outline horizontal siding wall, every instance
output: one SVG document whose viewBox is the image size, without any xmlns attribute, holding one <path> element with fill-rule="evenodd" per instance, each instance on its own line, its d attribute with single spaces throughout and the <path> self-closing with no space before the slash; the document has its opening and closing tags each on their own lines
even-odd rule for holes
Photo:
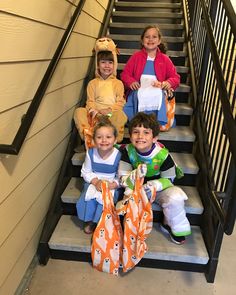
<svg viewBox="0 0 236 295">
<path fill-rule="evenodd" d="M 84 79 L 87 73 L 90 60 L 93 53 L 93 48 L 101 26 L 109 0 L 87 0 L 69 41 L 47 90 L 20 152 L 17 156 L 0 155 L 0 181 L 1 185 L 0 198 L 0 295 L 9 295 L 14 294 L 36 251 L 45 218 L 55 185 L 71 131 L 71 124 L 74 110 L 81 94 Z M 80 0 L 49 0 L 45 1 L 37 0 L 20 0 L 15 1 L 0 0 L 0 63 L 1 69 L 0 90 L 0 143 L 10 145 L 20 125 L 22 117 L 27 110 L 65 30 L 76 7 Z"/>
</svg>

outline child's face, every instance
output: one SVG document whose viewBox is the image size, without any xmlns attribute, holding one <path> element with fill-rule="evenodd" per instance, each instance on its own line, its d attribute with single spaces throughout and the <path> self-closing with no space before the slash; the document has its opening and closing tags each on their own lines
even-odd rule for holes
<svg viewBox="0 0 236 295">
<path fill-rule="evenodd" d="M 116 139 L 114 135 L 114 131 L 113 128 L 106 126 L 100 127 L 102 128 L 97 129 L 96 133 L 94 137 L 94 142 L 98 150 L 99 151 L 103 153 L 108 153 L 113 149 L 113 145 L 116 143 Z"/>
<path fill-rule="evenodd" d="M 154 28 L 149 28 L 145 33 L 143 38 L 142 43 L 145 49 L 148 51 L 156 50 L 161 41 L 159 37 L 158 31 Z"/>
<path fill-rule="evenodd" d="M 98 69 L 103 79 L 107 79 L 113 72 L 114 68 L 114 62 L 112 61 L 104 60 L 100 60 L 98 64 Z"/>
<path fill-rule="evenodd" d="M 139 152 L 144 153 L 150 151 L 152 147 L 153 143 L 157 141 L 157 137 L 153 137 L 153 134 L 152 129 L 148 128 L 144 128 L 143 126 L 138 126 L 140 127 L 134 127 L 132 130 L 131 137 L 130 135 L 130 140 L 133 145 Z"/>
</svg>

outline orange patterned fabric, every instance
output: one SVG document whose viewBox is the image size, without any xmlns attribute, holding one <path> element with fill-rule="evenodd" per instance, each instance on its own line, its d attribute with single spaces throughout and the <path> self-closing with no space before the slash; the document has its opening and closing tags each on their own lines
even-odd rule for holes
<svg viewBox="0 0 236 295">
<path fill-rule="evenodd" d="M 153 216 L 151 204 L 148 199 L 144 190 L 142 186 L 143 180 L 137 177 L 135 184 L 135 189 L 132 194 L 129 198 L 126 208 L 126 213 L 124 219 L 124 229 L 123 250 L 122 257 L 123 267 L 123 271 L 126 272 L 133 268 L 142 258 L 147 251 L 146 239 L 149 233 L 151 232 L 153 224 Z M 152 196 L 152 200 L 154 199 Z"/>
<path fill-rule="evenodd" d="M 93 119 L 89 113 L 88 114 L 88 121 L 90 126 L 88 127 L 90 128 L 84 128 L 84 132 L 83 130 L 84 136 L 85 145 L 86 149 L 88 149 L 94 147 L 93 137 L 93 133 L 94 127 L 96 124 L 98 120 L 97 121 L 97 117 L 96 115 Z"/>
<path fill-rule="evenodd" d="M 167 114 L 167 121 L 166 125 L 164 125 L 160 126 L 160 131 L 168 131 L 172 126 L 174 122 L 175 114 L 175 107 L 176 103 L 175 101 L 175 97 L 171 98 L 169 101 L 168 96 L 167 94 L 165 99 Z"/>
<path fill-rule="evenodd" d="M 150 203 L 142 186 L 143 180 L 137 177 L 135 184 L 135 189 L 132 194 L 122 201 L 123 207 L 116 211 L 111 193 L 108 188 L 106 182 L 102 182 L 102 192 L 104 207 L 102 215 L 96 228 L 93 235 L 91 252 L 93 264 L 93 267 L 101 271 L 117 275 L 119 271 L 119 267 L 123 266 L 123 271 L 126 272 L 132 269 L 143 257 L 147 250 L 146 239 L 149 233 L 151 232 L 153 223 L 153 216 L 151 204 L 155 198 L 156 191 L 154 191 Z M 124 232 L 123 234 L 118 214 L 118 212 L 124 214 Z"/>
<path fill-rule="evenodd" d="M 92 247 L 91 252 L 93 264 L 93 267 L 100 271 L 106 272 L 111 274 L 118 275 L 119 268 L 121 260 L 121 254 L 123 235 L 121 226 L 120 221 L 115 209 L 112 195 L 107 186 L 107 182 L 102 182 L 103 209 L 103 212 L 96 228 L 93 235 L 92 242 Z"/>
</svg>

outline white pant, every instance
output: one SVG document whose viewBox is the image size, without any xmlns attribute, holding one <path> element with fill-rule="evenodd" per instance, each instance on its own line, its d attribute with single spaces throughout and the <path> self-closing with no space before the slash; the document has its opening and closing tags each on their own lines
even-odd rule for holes
<svg viewBox="0 0 236 295">
<path fill-rule="evenodd" d="M 165 219 L 165 223 L 170 226 L 171 230 L 174 235 L 189 235 L 191 232 L 190 224 L 186 216 L 186 214 L 184 206 L 184 201 L 188 199 L 187 195 L 185 193 L 182 189 L 176 186 L 174 186 L 166 189 L 160 192 L 157 192 L 156 202 L 163 208 L 163 211 Z"/>
</svg>

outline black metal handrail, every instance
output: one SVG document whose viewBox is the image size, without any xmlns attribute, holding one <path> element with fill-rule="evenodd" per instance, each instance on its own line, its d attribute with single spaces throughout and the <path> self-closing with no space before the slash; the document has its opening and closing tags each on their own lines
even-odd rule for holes
<svg viewBox="0 0 236 295">
<path fill-rule="evenodd" d="M 202 12 L 208 40 L 209 40 L 208 44 L 210 49 L 212 60 L 215 70 L 215 76 L 217 81 L 219 96 L 221 102 L 223 115 L 224 115 L 224 131 L 229 141 L 230 149 L 232 156 L 232 163 L 236 168 L 236 136 L 235 138 L 236 130 L 236 123 L 231 110 L 230 101 L 228 93 L 225 82 L 224 76 L 221 65 L 219 60 L 218 51 L 216 46 L 211 24 L 206 5 L 205 1 L 200 0 L 202 9 Z M 225 228 L 227 233 L 232 233 L 235 217 L 234 213 L 235 209 L 234 210 L 230 210 L 225 214 L 224 210 L 219 206 L 219 202 L 217 197 L 214 191 L 212 191 L 210 196 L 220 217 L 220 219 Z M 236 37 L 236 20 L 232 15 L 233 7 L 229 1 L 222 1 L 225 10 L 229 21 L 234 38 Z M 232 198 L 229 202 L 230 202 L 229 208 L 235 208 L 236 198 Z"/>
<path fill-rule="evenodd" d="M 236 126 L 234 116 L 232 111 L 233 105 L 231 105 L 230 92 L 228 89 L 229 75 L 224 76 L 225 66 L 222 54 L 222 47 L 221 42 L 224 42 L 226 37 L 224 35 L 224 40 L 217 39 L 218 34 L 217 29 L 220 16 L 215 17 L 218 10 L 223 11 L 226 19 L 227 17 L 227 31 L 230 27 L 230 36 L 233 36 L 233 45 L 236 37 L 236 22 L 235 13 L 231 3 L 227 0 L 222 0 L 215 2 L 210 6 L 211 1 L 200 0 L 195 3 L 195 8 L 191 7 L 191 13 L 185 18 L 185 22 L 192 28 L 187 31 L 187 37 L 191 44 L 191 48 L 194 52 L 195 62 L 191 61 L 196 71 L 196 83 L 198 91 L 197 100 L 195 91 L 193 91 L 194 97 L 195 116 L 198 138 L 198 146 L 204 163 L 201 163 L 201 169 L 206 181 L 208 188 L 204 193 L 208 196 L 221 224 L 224 228 L 225 232 L 229 234 L 232 233 L 235 216 L 236 206 L 235 189 L 230 186 L 229 182 L 232 177 L 228 174 L 232 174 L 236 168 Z M 212 158 L 216 156 L 216 152 L 211 152 L 215 147 L 216 137 L 218 141 L 224 135 L 229 144 L 227 156 L 231 156 L 230 172 L 225 175 L 227 182 L 227 192 L 223 192 L 223 184 L 215 186 L 215 180 L 220 174 L 215 172 L 216 166 L 215 157 L 213 162 Z M 216 93 L 217 99 L 215 107 L 222 110 L 223 131 L 215 133 L 214 142 L 212 136 L 213 131 L 216 132 L 215 127 L 211 127 L 213 118 L 213 111 L 209 111 L 214 104 L 212 100 L 208 98 L 208 90 L 210 94 Z M 183 6 L 187 15 L 185 1 L 183 0 Z M 211 70 L 205 77 L 209 64 Z M 211 88 L 210 81 L 214 77 L 212 82 L 215 88 Z M 207 42 L 203 41 L 205 33 Z M 197 13 L 197 19 L 189 19 L 195 17 Z M 226 45 L 229 50 L 229 41 Z M 223 206 L 221 200 L 225 200 Z M 204 49 L 201 44 L 205 44 Z M 206 82 L 206 76 L 209 80 Z"/>
<path fill-rule="evenodd" d="M 219 89 L 220 98 L 222 105 L 224 117 L 225 131 L 229 139 L 230 144 L 232 147 L 231 151 L 233 160 L 236 167 L 236 136 L 235 138 L 236 130 L 236 123 L 233 117 L 230 104 L 229 102 L 229 98 L 225 83 L 225 81 L 218 55 L 217 47 L 216 47 L 213 34 L 212 29 L 205 2 L 204 0 L 200 0 L 201 2 L 203 15 L 204 17 L 205 25 L 209 41 L 209 46 L 211 50 L 212 60 L 215 68 L 215 72 L 218 85 L 219 85 L 218 89 Z M 234 35 L 236 38 L 236 21 L 232 19 L 232 23 L 234 24 Z M 225 8 L 229 10 L 229 3 Z M 226 3 L 223 1 L 224 5 Z M 231 7 L 232 10 L 232 4 Z M 230 17 L 230 12 L 229 15 Z"/>
<path fill-rule="evenodd" d="M 85 2 L 85 0 L 81 0 L 75 10 L 66 30 L 65 31 L 62 38 L 48 67 L 41 81 L 39 86 L 29 107 L 14 138 L 12 144 L 0 144 L 0 153 L 5 154 L 10 154 L 17 155 L 21 148 L 32 123 L 35 116 L 48 86 L 56 68 L 59 61 L 68 41 L 70 37 L 74 27 L 81 12 Z"/>
</svg>

